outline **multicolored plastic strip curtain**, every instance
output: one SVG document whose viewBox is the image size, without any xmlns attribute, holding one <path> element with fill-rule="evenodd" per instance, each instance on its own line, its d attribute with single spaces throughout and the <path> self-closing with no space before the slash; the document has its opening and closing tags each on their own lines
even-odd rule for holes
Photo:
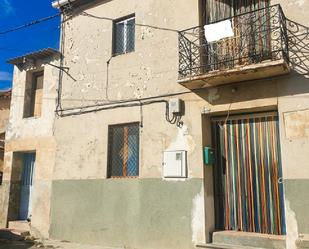
<svg viewBox="0 0 309 249">
<path fill-rule="evenodd" d="M 222 176 L 222 188 L 224 212 L 223 215 L 225 230 L 232 230 L 261 233 L 281 235 L 286 233 L 284 209 L 284 200 L 282 182 L 282 178 L 278 121 L 278 117 L 274 115 L 263 117 L 251 117 L 240 119 L 216 122 L 219 140 L 220 156 L 225 160 L 220 160 L 224 169 Z"/>
</svg>

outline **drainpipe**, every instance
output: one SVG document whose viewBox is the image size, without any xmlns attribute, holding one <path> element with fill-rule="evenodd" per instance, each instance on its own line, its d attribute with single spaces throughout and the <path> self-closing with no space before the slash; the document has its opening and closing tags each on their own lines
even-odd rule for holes
<svg viewBox="0 0 309 249">
<path fill-rule="evenodd" d="M 60 8 L 70 3 L 72 3 L 76 1 L 77 0 L 59 0 L 52 2 L 52 7 L 55 8 L 59 9 Z"/>
</svg>

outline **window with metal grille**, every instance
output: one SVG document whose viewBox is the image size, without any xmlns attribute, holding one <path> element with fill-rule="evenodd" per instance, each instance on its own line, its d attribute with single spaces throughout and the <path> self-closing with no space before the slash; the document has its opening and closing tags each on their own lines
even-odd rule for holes
<svg viewBox="0 0 309 249">
<path fill-rule="evenodd" d="M 130 123 L 132 124 L 117 125 L 109 126 L 108 162 L 108 178 L 137 177 L 139 174 L 139 123 Z"/>
<path fill-rule="evenodd" d="M 127 53 L 134 51 L 135 47 L 135 16 L 133 15 L 134 16 L 127 17 L 114 22 L 113 33 L 113 56 L 117 55 Z"/>
<path fill-rule="evenodd" d="M 43 93 L 44 71 L 43 70 L 36 72 L 28 71 L 26 75 L 25 91 L 24 102 L 24 111 L 23 116 L 24 118 L 35 117 L 40 117 L 41 115 L 42 107 Z"/>
</svg>

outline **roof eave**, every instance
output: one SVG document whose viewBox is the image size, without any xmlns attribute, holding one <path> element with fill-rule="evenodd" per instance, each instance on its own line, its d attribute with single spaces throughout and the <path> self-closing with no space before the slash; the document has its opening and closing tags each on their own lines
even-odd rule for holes
<svg viewBox="0 0 309 249">
<path fill-rule="evenodd" d="M 13 58 L 8 60 L 7 63 L 14 65 L 19 65 L 25 63 L 26 61 L 30 61 L 35 60 L 42 59 L 50 57 L 54 55 L 60 55 L 60 52 L 57 50 L 50 48 L 46 48 L 48 49 L 45 49 L 30 53 L 17 57 Z"/>
<path fill-rule="evenodd" d="M 76 1 L 77 0 L 56 0 L 58 1 L 53 1 L 52 3 L 52 7 L 58 9 L 59 9 L 65 6 L 66 5 L 70 4 Z"/>
</svg>

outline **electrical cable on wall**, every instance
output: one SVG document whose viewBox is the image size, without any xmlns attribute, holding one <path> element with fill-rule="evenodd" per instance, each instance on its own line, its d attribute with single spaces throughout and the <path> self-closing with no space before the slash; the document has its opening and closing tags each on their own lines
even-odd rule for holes
<svg viewBox="0 0 309 249">
<path fill-rule="evenodd" d="M 77 81 L 73 76 L 69 74 L 69 68 L 63 66 L 64 64 L 63 58 L 65 45 L 65 25 L 67 21 L 73 18 L 73 17 L 69 15 L 65 18 L 67 13 L 72 9 L 69 3 L 68 8 L 63 8 L 60 12 L 54 15 L 35 20 L 30 22 L 4 31 L 0 31 L 0 35 L 4 35 L 9 33 L 14 32 L 31 27 L 31 26 L 39 24 L 55 18 L 61 16 L 60 26 L 56 28 L 61 28 L 60 49 L 60 67 L 52 64 L 49 65 L 59 68 L 59 84 L 57 90 L 57 98 L 56 113 L 61 116 L 62 112 L 70 110 L 70 108 L 66 109 L 62 109 L 62 89 L 63 73 L 67 74 L 72 80 Z M 147 100 L 179 95 L 189 93 L 192 91 L 184 91 L 175 93 L 139 99 L 130 99 L 123 101 L 112 101 L 108 104 L 119 104 L 127 106 L 133 105 L 131 104 L 124 104 L 130 102 L 139 101 L 139 105 L 151 104 Z M 80 109 L 79 113 L 84 113 L 84 109 L 91 108 L 97 108 L 91 111 L 96 111 L 104 109 L 104 105 L 96 104 L 97 105 L 78 107 L 71 108 L 72 112 L 74 110 Z M 178 30 L 150 25 L 144 24 L 140 24 L 136 23 L 132 25 L 143 27 L 146 27 L 161 30 L 175 32 L 179 32 Z M 82 15 L 87 16 L 93 18 L 105 20 L 114 21 L 114 19 L 106 17 L 100 17 L 90 14 L 86 12 L 83 12 Z M 110 101 L 108 94 L 108 82 L 109 84 L 108 76 L 109 66 L 112 56 L 107 62 L 106 99 Z M 172 123 L 177 123 L 177 117 L 173 116 L 171 119 L 168 114 L 166 117 L 167 120 Z M 154 100 L 155 103 L 159 100 Z M 147 101 L 146 103 L 142 101 Z"/>
<path fill-rule="evenodd" d="M 68 14 L 68 18 L 63 21 L 63 19 L 60 23 L 60 27 L 62 23 L 67 21 L 68 19 L 72 19 L 72 17 L 68 13 L 71 8 L 69 4 L 68 7 L 64 9 L 60 12 L 56 14 L 38 19 L 36 19 L 27 23 L 14 27 L 10 28 L 6 30 L 0 31 L 0 35 L 3 35 L 14 32 L 24 29 L 32 27 L 32 26 L 40 24 L 56 18 L 62 15 Z M 179 32 L 181 31 L 175 29 L 151 25 L 135 23 L 136 24 L 127 24 L 130 25 L 135 26 L 146 27 L 159 30 L 175 32 Z M 86 12 L 82 12 L 81 15 L 89 17 L 98 19 L 111 21 L 115 21 L 115 19 L 107 17 L 101 17 L 90 14 Z"/>
<path fill-rule="evenodd" d="M 145 27 L 159 30 L 166 31 L 175 32 L 177 33 L 181 31 L 179 30 L 169 28 L 161 27 L 152 25 L 136 23 L 134 24 L 126 24 L 129 26 L 134 26 Z M 98 16 L 91 14 L 88 13 L 84 11 L 81 14 L 81 15 L 97 19 L 111 21 L 116 21 L 116 19 L 110 18 L 108 17 Z"/>
<path fill-rule="evenodd" d="M 63 71 L 66 75 L 68 75 L 74 82 L 78 81 L 69 73 L 69 67 L 58 66 L 50 63 L 44 63 L 46 64 L 56 68 Z"/>
<path fill-rule="evenodd" d="M 112 58 L 112 55 L 106 63 L 106 81 L 105 92 L 105 96 L 106 100 L 110 101 L 109 98 L 108 92 L 109 84 L 109 66 L 111 61 L 113 57 Z"/>
<path fill-rule="evenodd" d="M 61 101 L 62 101 L 61 95 L 62 89 L 62 80 L 63 74 L 60 75 L 58 93 L 56 113 L 61 116 L 68 114 L 63 114 L 63 112 L 74 111 L 74 115 L 77 113 L 81 114 L 90 112 L 88 110 L 86 111 L 85 109 L 93 108 L 94 112 L 107 108 L 103 106 L 110 104 L 114 104 L 116 103 L 122 106 L 132 106 L 132 104 L 123 104 L 129 102 L 139 101 L 139 105 L 149 104 L 142 101 L 149 99 L 157 98 L 161 97 L 159 96 L 149 98 L 139 99 L 130 99 L 123 101 L 114 101 L 110 100 L 108 93 L 109 85 L 109 70 L 110 62 L 112 59 L 112 55 L 107 62 L 106 69 L 106 85 L 105 94 L 106 100 L 110 103 L 106 104 L 97 104 L 90 106 L 77 107 L 64 109 L 63 110 Z M 179 32 L 178 30 L 173 29 L 165 28 L 149 25 L 135 23 L 133 25 L 168 31 Z M 104 20 L 113 21 L 116 19 L 105 17 L 101 17 L 90 14 L 86 12 L 82 12 L 82 15 L 89 17 Z M 61 47 L 61 54 L 64 55 L 64 41 L 65 36 L 64 29 L 65 27 L 63 23 L 62 30 L 64 31 L 62 32 Z M 166 119 L 173 123 L 177 123 L 177 118 L 173 117 L 171 120 L 169 117 Z M 192 91 L 187 91 L 185 92 L 181 92 L 174 94 L 177 95 L 186 93 L 190 93 Z M 62 9 L 61 12 L 62 16 L 65 16 L 65 10 Z M 61 57 L 61 63 L 63 66 L 63 57 Z M 175 96 L 172 93 L 171 96 Z"/>
<path fill-rule="evenodd" d="M 59 79 L 58 83 L 57 94 L 56 113 L 56 115 L 60 116 L 61 115 L 62 105 L 61 101 L 62 91 L 63 74 L 63 70 L 59 70 L 59 76 L 58 74 Z M 68 18 L 64 20 L 66 21 L 61 20 L 61 28 L 60 47 L 60 67 L 62 68 L 64 65 L 64 57 L 63 59 L 64 54 L 64 50 L 65 30 L 65 25 L 67 20 L 69 20 L 69 18 Z M 64 17 L 64 12 L 60 12 L 62 20 Z"/>
<path fill-rule="evenodd" d="M 192 91 L 182 91 L 184 92 L 180 92 L 168 94 L 164 94 L 155 96 L 136 99 L 133 99 L 121 101 L 122 100 L 107 103 L 91 105 L 83 106 L 83 109 L 94 108 L 99 106 L 100 107 L 111 105 L 120 104 L 124 104 L 133 102 L 142 101 L 154 100 L 160 98 L 164 98 L 168 97 L 177 96 L 185 94 L 192 93 Z M 68 108 L 62 109 L 62 111 L 73 111 L 77 109 L 79 109 L 82 107 L 72 107 Z"/>
<path fill-rule="evenodd" d="M 143 102 L 141 101 L 136 101 L 135 103 L 131 103 L 112 105 L 111 104 L 101 107 L 96 107 L 95 109 L 91 110 L 84 110 L 87 108 L 82 107 L 78 110 L 74 112 L 66 113 L 61 113 L 60 116 L 62 117 L 66 117 L 80 115 L 105 110 L 109 110 L 126 107 L 140 107 L 140 113 L 141 127 L 143 127 L 143 111 L 142 107 L 145 105 L 149 105 L 159 103 L 165 103 L 165 115 L 166 121 L 172 124 L 177 124 L 178 128 L 182 126 L 181 116 L 178 116 L 174 114 L 172 115 L 174 116 L 170 117 L 169 108 L 169 102 L 166 100 L 161 100 L 163 99 L 159 100 L 152 100 Z"/>
<path fill-rule="evenodd" d="M 143 104 L 141 100 L 140 103 L 140 127 L 143 128 Z"/>
</svg>

